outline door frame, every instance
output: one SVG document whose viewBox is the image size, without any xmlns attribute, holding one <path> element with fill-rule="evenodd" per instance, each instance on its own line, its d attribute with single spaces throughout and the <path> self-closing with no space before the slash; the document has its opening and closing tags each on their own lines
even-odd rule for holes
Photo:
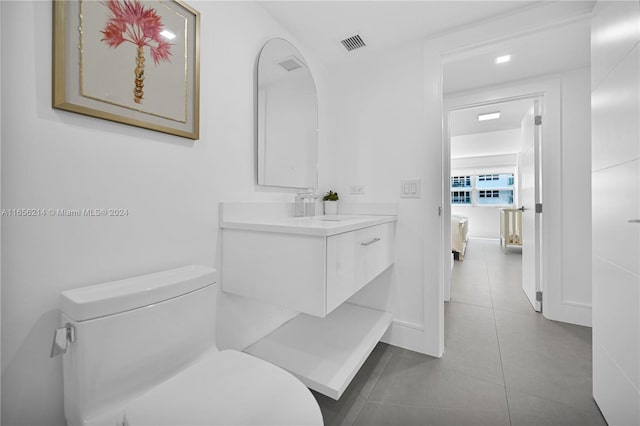
<svg viewBox="0 0 640 426">
<path fill-rule="evenodd" d="M 443 125 L 442 150 L 442 228 L 443 232 L 442 245 L 443 260 L 442 269 L 443 302 L 450 300 L 451 267 L 450 262 L 451 244 L 450 163 L 450 142 L 449 115 L 450 111 L 467 107 L 479 106 L 514 100 L 530 98 L 540 98 L 544 100 L 542 109 L 543 121 L 541 132 L 541 188 L 544 219 L 541 224 L 539 249 L 540 253 L 539 276 L 540 288 L 543 293 L 543 315 L 553 320 L 557 303 L 561 302 L 562 250 L 561 226 L 562 210 L 562 192 L 561 81 L 560 77 L 552 79 L 534 79 L 524 82 L 494 86 L 448 96 L 443 99 L 442 119 Z"/>
<path fill-rule="evenodd" d="M 487 52 L 492 45 L 553 27 L 591 19 L 591 9 L 580 2 L 548 2 L 529 8 L 523 8 L 488 21 L 464 28 L 459 31 L 441 34 L 426 39 L 422 47 L 423 109 L 424 124 L 420 131 L 425 145 L 430 147 L 424 149 L 424 164 L 432 164 L 434 156 L 438 157 L 438 167 L 422 167 L 420 172 L 423 182 L 423 198 L 421 205 L 425 215 L 422 225 L 423 251 L 422 284 L 423 328 L 421 339 L 415 346 L 420 352 L 438 357 L 444 353 L 444 320 L 443 283 L 450 279 L 450 255 L 446 256 L 442 248 L 450 245 L 450 218 L 443 222 L 443 209 L 450 213 L 450 209 L 444 201 L 449 201 L 450 186 L 444 188 L 441 184 L 443 156 L 443 78 L 444 64 L 456 56 L 461 57 L 471 53 Z M 557 231 L 561 217 L 555 217 L 550 225 Z M 560 99 L 558 80 L 554 96 Z M 556 199 L 555 213 L 561 209 Z M 549 275 L 559 279 L 558 271 Z M 560 246 L 552 250 L 559 255 Z M 556 241 L 560 242 L 561 236 L 556 234 Z M 557 258 L 552 266 L 557 269 Z M 551 77 L 540 77 L 548 81 Z M 559 283 L 557 289 L 561 292 Z"/>
</svg>

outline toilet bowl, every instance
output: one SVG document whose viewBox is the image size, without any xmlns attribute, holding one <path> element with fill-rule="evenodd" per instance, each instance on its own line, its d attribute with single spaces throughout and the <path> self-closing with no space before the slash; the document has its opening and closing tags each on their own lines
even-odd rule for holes
<svg viewBox="0 0 640 426">
<path fill-rule="evenodd" d="M 125 411 L 124 424 L 130 426 L 220 425 L 300 425 L 321 424 L 319 410 L 315 401 L 309 401 L 309 390 L 296 378 L 273 365 L 238 351 L 213 351 L 206 354 L 192 365 L 166 382 L 152 389 L 132 402 Z"/>
<path fill-rule="evenodd" d="M 198 264 L 166 271 L 62 292 L 61 300 L 62 322 L 70 337 L 63 356 L 65 415 L 69 425 L 187 426 L 194 425 L 323 425 L 322 416 L 318 404 L 309 390 L 294 376 L 278 367 L 240 351 L 218 350 L 215 344 L 215 318 L 217 291 L 215 270 Z"/>
</svg>

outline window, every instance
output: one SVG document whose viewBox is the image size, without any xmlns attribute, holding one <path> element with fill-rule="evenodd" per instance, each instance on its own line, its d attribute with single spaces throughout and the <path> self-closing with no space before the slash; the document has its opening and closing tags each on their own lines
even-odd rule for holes
<svg viewBox="0 0 640 426">
<path fill-rule="evenodd" d="M 513 189 L 509 190 L 478 190 L 478 200 L 477 205 L 506 205 L 513 204 Z"/>
<path fill-rule="evenodd" d="M 451 179 L 451 200 L 452 204 L 463 205 L 472 205 L 472 176 L 452 176 Z M 461 189 L 469 189 L 467 190 L 459 190 Z"/>
<path fill-rule="evenodd" d="M 499 180 L 499 176 L 501 175 L 494 174 L 492 175 L 479 175 L 478 178 L 479 181 L 495 181 Z"/>
<path fill-rule="evenodd" d="M 471 205 L 471 191 L 452 191 L 451 194 L 451 202 L 452 204 L 463 205 Z"/>
<path fill-rule="evenodd" d="M 506 173 L 502 174 L 487 174 L 472 176 L 451 176 L 451 203 L 455 205 L 490 206 L 502 206 L 514 204 L 515 179 L 513 173 Z"/>
<path fill-rule="evenodd" d="M 454 188 L 470 188 L 472 187 L 471 182 L 471 176 L 452 176 L 451 179 L 451 187 Z"/>
<path fill-rule="evenodd" d="M 493 174 L 491 175 L 478 175 L 478 181 L 476 187 L 479 189 L 496 189 L 512 187 L 514 186 L 514 174 Z"/>
</svg>

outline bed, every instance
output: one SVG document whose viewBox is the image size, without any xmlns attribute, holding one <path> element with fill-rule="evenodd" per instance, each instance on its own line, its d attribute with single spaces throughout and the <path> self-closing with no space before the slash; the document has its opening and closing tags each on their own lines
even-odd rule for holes
<svg viewBox="0 0 640 426">
<path fill-rule="evenodd" d="M 459 260 L 464 260 L 464 256 L 468 240 L 468 217 L 460 214 L 451 214 L 451 239 L 453 256 Z"/>
</svg>

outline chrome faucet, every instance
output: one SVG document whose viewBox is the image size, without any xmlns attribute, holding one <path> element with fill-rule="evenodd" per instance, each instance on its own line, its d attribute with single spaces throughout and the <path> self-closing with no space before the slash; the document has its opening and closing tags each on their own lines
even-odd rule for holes
<svg viewBox="0 0 640 426">
<path fill-rule="evenodd" d="M 315 215 L 315 200 L 318 198 L 316 194 L 314 194 L 313 189 L 309 189 L 307 192 L 297 193 L 295 197 L 294 216 L 298 217 L 307 216 L 311 216 Z"/>
</svg>

